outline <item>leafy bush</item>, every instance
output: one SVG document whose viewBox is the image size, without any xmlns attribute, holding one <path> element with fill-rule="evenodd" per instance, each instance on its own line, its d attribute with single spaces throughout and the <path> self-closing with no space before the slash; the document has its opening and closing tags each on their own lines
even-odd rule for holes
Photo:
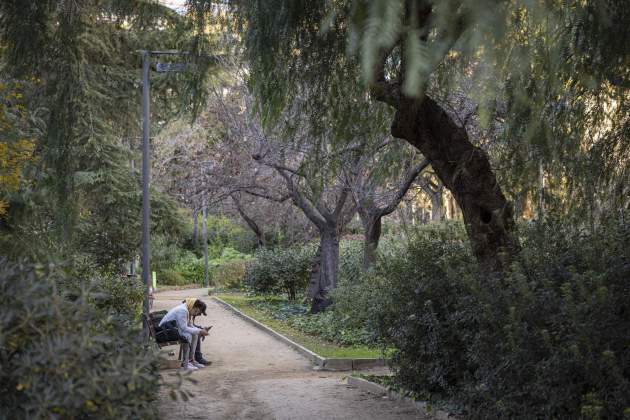
<svg viewBox="0 0 630 420">
<path fill-rule="evenodd" d="M 155 367 L 156 355 L 146 350 L 142 337 L 124 304 L 134 308 L 141 304 L 137 290 L 142 286 L 135 285 L 127 292 L 121 283 L 129 280 L 101 279 L 97 280 L 101 290 L 83 287 L 71 289 L 70 293 L 61 293 L 58 284 L 62 284 L 64 289 L 70 285 L 81 285 L 79 281 L 69 281 L 54 271 L 43 267 L 17 266 L 0 261 L 0 336 L 0 418 L 157 418 L 155 399 L 157 393 L 159 376 Z"/>
<path fill-rule="evenodd" d="M 244 253 L 248 253 L 254 251 L 257 242 L 254 234 L 249 230 L 239 224 L 234 222 L 228 218 L 220 216 L 209 215 L 207 221 L 207 225 L 209 252 L 210 258 L 218 258 L 221 254 L 224 248 L 232 248 Z"/>
<path fill-rule="evenodd" d="M 338 281 L 341 282 L 353 283 L 360 280 L 360 277 L 363 276 L 363 240 L 341 240 L 340 245 L 339 266 Z"/>
<path fill-rule="evenodd" d="M 254 259 L 247 264 L 245 276 L 245 284 L 253 291 L 259 293 L 286 293 L 290 300 L 295 300 L 298 293 L 308 286 L 310 272 L 315 253 L 315 249 L 311 246 L 304 246 L 285 249 L 262 249 L 256 252 Z"/>
<path fill-rule="evenodd" d="M 157 283 L 164 285 L 178 286 L 190 284 L 191 282 L 183 276 L 180 272 L 173 269 L 163 269 L 157 273 Z"/>
<path fill-rule="evenodd" d="M 185 279 L 186 283 L 193 284 L 193 283 L 202 284 L 204 280 L 205 266 L 203 258 L 198 258 L 191 252 L 183 252 L 172 269 L 177 272 Z"/>
<path fill-rule="evenodd" d="M 331 310 L 314 314 L 306 314 L 292 317 L 287 320 L 291 326 L 305 333 L 320 337 L 328 341 L 343 345 L 368 345 L 373 344 L 371 337 L 365 328 L 351 326 L 338 316 L 336 312 Z"/>
<path fill-rule="evenodd" d="M 363 328 L 349 328 L 345 323 L 341 322 L 334 311 L 327 311 L 316 314 L 309 314 L 310 309 L 307 305 L 290 301 L 282 297 L 271 295 L 259 296 L 249 298 L 255 308 L 268 314 L 278 320 L 286 322 L 288 325 L 304 333 L 319 337 L 334 343 L 347 346 L 369 344 L 372 342 Z"/>
<path fill-rule="evenodd" d="M 420 232 L 409 245 L 406 253 L 391 253 L 380 261 L 377 274 L 371 284 L 373 292 L 366 297 L 373 311 L 370 320 L 384 345 L 394 347 L 393 362 L 397 380 L 402 386 L 426 397 L 428 393 L 456 398 L 465 403 L 469 415 L 474 418 L 624 418 L 630 406 L 630 249 L 630 226 L 612 223 L 591 235 L 557 223 L 530 226 L 523 233 L 523 250 L 509 272 L 503 276 L 489 276 L 477 267 L 461 232 L 451 227 L 436 227 Z"/>
<path fill-rule="evenodd" d="M 212 275 L 213 283 L 217 286 L 229 289 L 241 289 L 243 286 L 243 281 L 245 277 L 246 269 L 246 260 L 232 260 L 234 261 L 229 261 L 215 268 Z"/>
</svg>

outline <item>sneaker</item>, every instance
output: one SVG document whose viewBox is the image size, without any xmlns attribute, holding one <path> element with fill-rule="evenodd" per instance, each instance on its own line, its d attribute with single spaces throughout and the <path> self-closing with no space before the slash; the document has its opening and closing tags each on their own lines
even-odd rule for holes
<svg viewBox="0 0 630 420">
<path fill-rule="evenodd" d="M 195 371 L 199 369 L 191 363 L 187 363 L 182 365 L 181 369 L 185 371 Z"/>
<path fill-rule="evenodd" d="M 198 369 L 204 368 L 206 366 L 195 361 L 191 361 L 190 363 L 189 361 L 189 365 L 191 365 L 197 368 Z"/>
<path fill-rule="evenodd" d="M 196 362 L 197 362 L 203 365 L 211 365 L 212 363 L 212 362 L 207 360 L 202 357 L 198 358 L 196 358 Z"/>
</svg>

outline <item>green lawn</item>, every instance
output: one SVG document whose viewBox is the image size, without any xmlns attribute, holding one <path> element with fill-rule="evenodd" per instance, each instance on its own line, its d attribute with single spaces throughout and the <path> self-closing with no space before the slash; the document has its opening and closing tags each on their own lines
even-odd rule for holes
<svg viewBox="0 0 630 420">
<path fill-rule="evenodd" d="M 329 342 L 315 336 L 309 335 L 297 330 L 281 320 L 275 319 L 269 314 L 254 307 L 250 304 L 254 299 L 241 294 L 219 294 L 217 297 L 235 307 L 245 314 L 264 324 L 324 358 L 377 358 L 382 356 L 378 349 L 371 348 L 364 346 L 340 346 L 334 343 Z"/>
</svg>

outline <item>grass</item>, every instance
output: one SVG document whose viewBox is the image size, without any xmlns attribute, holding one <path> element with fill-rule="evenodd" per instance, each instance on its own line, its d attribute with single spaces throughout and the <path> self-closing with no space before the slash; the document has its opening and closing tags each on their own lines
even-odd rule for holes
<svg viewBox="0 0 630 420">
<path fill-rule="evenodd" d="M 179 290 L 190 289 L 203 288 L 203 286 L 197 283 L 193 283 L 180 285 L 168 285 L 160 284 L 158 281 L 156 292 Z"/>
<path fill-rule="evenodd" d="M 306 334 L 293 328 L 285 322 L 274 318 L 269 314 L 252 306 L 251 303 L 254 299 L 242 294 L 219 294 L 217 297 L 238 309 L 245 314 L 253 318 L 308 349 L 323 357 L 330 358 L 378 358 L 382 356 L 379 350 L 365 346 L 340 346 L 334 343 L 329 342 L 315 336 Z"/>
</svg>

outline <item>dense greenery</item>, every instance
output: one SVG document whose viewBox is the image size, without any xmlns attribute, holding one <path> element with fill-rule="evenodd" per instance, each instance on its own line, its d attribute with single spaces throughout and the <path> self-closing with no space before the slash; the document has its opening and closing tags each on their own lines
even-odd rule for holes
<svg viewBox="0 0 630 420">
<path fill-rule="evenodd" d="M 182 15 L 154 0 L 3 0 L 0 5 L 0 418 L 154 418 L 158 381 L 156 358 L 141 333 L 140 304 L 147 289 L 123 275 L 138 259 L 141 229 L 141 201 L 139 164 L 141 61 L 138 49 L 187 51 L 161 61 L 187 60 L 184 72 L 151 74 L 151 106 L 154 171 L 151 193 L 152 271 L 156 271 L 159 285 L 203 284 L 207 256 L 210 286 L 248 291 L 231 299 L 246 311 L 331 355 L 376 355 L 375 345 L 392 354 L 393 384 L 423 398 L 455 401 L 471 418 L 630 418 L 630 100 L 630 3 L 626 0 L 264 0 L 188 0 Z M 412 163 L 426 160 L 426 172 L 408 180 L 409 194 L 388 192 Z M 338 240 L 351 232 L 372 239 L 369 264 L 364 264 L 361 241 Z M 382 202 L 392 202 L 387 223 L 367 216 Z M 455 222 L 429 224 L 417 211 L 439 221 L 446 206 Z M 311 298 L 320 313 L 310 315 L 305 294 Z M 202 228 L 208 237 L 202 240 L 199 215 L 208 213 Z M 222 68 L 211 73 L 210 61 Z"/>
<path fill-rule="evenodd" d="M 155 400 L 159 377 L 156 368 L 157 358 L 152 350 L 147 349 L 137 321 L 142 302 L 143 290 L 140 284 L 129 285 L 129 281 L 112 277 L 80 278 L 69 277 L 57 268 L 10 264 L 3 259 L 0 263 L 0 345 L 0 394 L 1 418 L 47 418 L 53 416 L 64 418 L 157 418 Z"/>
<path fill-rule="evenodd" d="M 290 300 L 295 300 L 299 293 L 303 292 L 308 284 L 311 269 L 316 249 L 312 246 L 304 246 L 285 249 L 261 249 L 254 255 L 254 259 L 248 264 L 245 276 L 245 284 L 252 290 L 259 293 L 285 293 Z"/>
<path fill-rule="evenodd" d="M 523 252 L 505 276 L 489 277 L 477 268 L 460 226 L 431 227 L 420 230 L 406 248 L 384 254 L 374 277 L 360 277 L 364 287 L 339 287 L 336 309 L 353 319 L 364 319 L 367 326 L 385 346 L 394 348 L 392 359 L 397 383 L 425 398 L 454 398 L 464 404 L 468 414 L 475 418 L 621 418 L 628 413 L 630 389 L 630 325 L 628 316 L 630 293 L 628 286 L 630 230 L 627 224 L 613 219 L 594 233 L 566 227 L 554 221 L 522 228 Z"/>
</svg>

